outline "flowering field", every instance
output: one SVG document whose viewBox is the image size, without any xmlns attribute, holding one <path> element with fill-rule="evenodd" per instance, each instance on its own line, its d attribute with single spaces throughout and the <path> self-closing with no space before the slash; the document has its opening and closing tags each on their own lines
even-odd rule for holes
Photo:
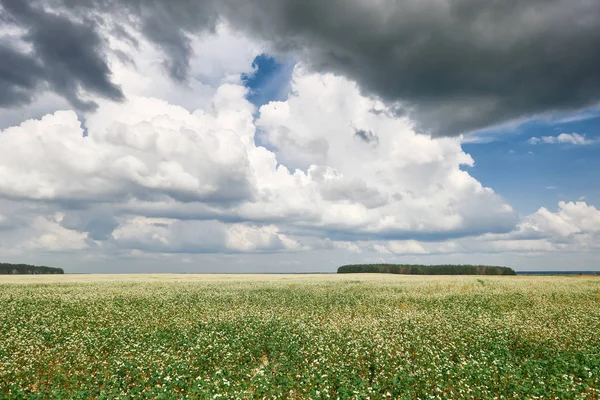
<svg viewBox="0 0 600 400">
<path fill-rule="evenodd" d="M 0 397 L 28 398 L 200 398 L 489 398 L 600 398 L 600 278 L 594 277 L 473 277 L 348 274 L 315 276 L 168 275 L 132 276 L 89 276 L 85 275 L 0 277 Z"/>
</svg>

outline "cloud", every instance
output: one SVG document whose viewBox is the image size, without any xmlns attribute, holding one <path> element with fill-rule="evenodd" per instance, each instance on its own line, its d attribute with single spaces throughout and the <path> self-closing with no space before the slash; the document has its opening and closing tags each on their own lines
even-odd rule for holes
<svg viewBox="0 0 600 400">
<path fill-rule="evenodd" d="M 400 101 L 424 129 L 439 135 L 452 135 L 532 115 L 557 110 L 576 109 L 598 103 L 599 93 L 588 85 L 598 79 L 593 67 L 597 61 L 594 50 L 599 45 L 600 37 L 595 21 L 600 13 L 600 7 L 596 2 L 580 1 L 542 1 L 530 0 L 509 6 L 465 0 L 449 4 L 436 1 L 414 1 L 365 3 L 360 1 L 347 2 L 307 3 L 290 0 L 282 2 L 262 1 L 260 9 L 251 2 L 246 2 L 242 12 L 230 13 L 235 26 L 246 26 L 248 30 L 275 43 L 281 49 L 294 48 L 315 70 L 339 73 L 356 80 L 366 93 L 376 93 L 387 101 Z M 573 69 L 548 68 L 565 59 L 571 60 Z M 551 43 L 553 52 L 546 50 Z"/>
<path fill-rule="evenodd" d="M 117 51 L 131 54 L 135 61 L 135 65 L 122 61 L 117 55 L 110 53 L 108 59 L 113 69 L 113 81 L 120 86 L 127 95 L 133 97 L 150 97 L 160 99 L 174 105 L 182 107 L 191 112 L 198 109 L 207 110 L 211 108 L 213 99 L 218 88 L 225 83 L 239 84 L 242 80 L 239 76 L 252 70 L 251 61 L 264 50 L 261 44 L 236 33 L 225 24 L 219 24 L 213 34 L 190 38 L 190 45 L 194 55 L 189 61 L 189 77 L 183 82 L 165 78 L 164 66 L 162 60 L 163 54 L 154 44 L 138 32 L 129 28 L 128 33 L 135 41 L 136 45 L 132 45 L 130 40 L 109 35 L 109 44 L 113 53 Z"/>
<path fill-rule="evenodd" d="M 107 240 L 115 229 L 119 226 L 119 222 L 111 212 L 105 211 L 107 212 L 98 211 L 92 212 L 88 210 L 81 211 L 77 210 L 70 210 L 65 213 L 61 219 L 60 224 L 64 228 L 77 231 L 81 233 L 86 233 L 87 237 L 93 240 Z"/>
<path fill-rule="evenodd" d="M 567 134 L 568 133 L 563 133 L 555 137 L 549 137 L 547 136 L 542 138 L 542 142 L 550 144 L 566 144 L 581 145 L 585 145 L 594 143 L 594 141 L 586 139 L 585 137 L 579 134 L 575 133 Z"/>
<path fill-rule="evenodd" d="M 267 0 L 143 1 L 137 0 L 115 1 L 36 0 L 30 3 L 35 17 L 15 18 L 20 25 L 31 30 L 36 48 L 31 60 L 50 61 L 59 78 L 50 81 L 76 104 L 84 105 L 72 86 L 76 84 L 110 98 L 120 98 L 118 89 L 110 83 L 103 59 L 104 50 L 96 40 L 98 28 L 102 23 L 127 26 L 141 33 L 165 54 L 164 65 L 172 78 L 184 82 L 189 79 L 193 37 L 214 31 L 221 20 L 240 32 L 268 43 L 275 51 L 292 53 L 313 71 L 339 74 L 357 82 L 363 93 L 374 95 L 395 106 L 398 115 L 410 115 L 418 124 L 417 129 L 437 135 L 452 136 L 529 117 L 580 110 L 600 102 L 600 76 L 595 72 L 598 61 L 600 4 L 584 0 L 529 0 L 510 5 L 472 0 L 462 0 L 449 3 L 435 0 L 367 3 L 359 0 L 318 2 Z M 74 50 L 87 61 L 64 64 L 76 81 L 65 88 L 64 72 L 53 59 L 51 51 L 61 40 L 54 40 L 54 33 L 72 44 L 66 48 Z M 15 0 L 3 0 L 4 8 L 20 16 Z M 73 18 L 96 21 L 81 26 Z M 73 51 L 63 55 L 76 62 Z M 20 99 L 13 94 L 14 101 L 27 102 L 27 96 Z M 46 42 L 39 32 L 50 32 Z M 42 12 L 43 7 L 52 9 L 54 13 Z"/>
<path fill-rule="evenodd" d="M 255 109 L 246 99 L 246 88 L 225 82 L 216 91 L 208 107 L 191 112 L 158 99 L 130 96 L 121 104 L 100 100 L 98 109 L 86 117 L 87 136 L 73 111 L 59 111 L 0 132 L 0 197 L 14 204 L 35 205 L 30 221 L 39 216 L 47 219 L 57 212 L 62 215 L 53 234 L 69 230 L 83 236 L 85 245 L 107 252 L 132 248 L 144 251 L 176 252 L 224 252 L 296 250 L 320 246 L 319 240 L 435 240 L 511 230 L 518 221 L 515 212 L 497 195 L 462 169 L 474 163 L 471 157 L 462 151 L 460 138 L 437 138 L 416 134 L 409 120 L 385 111 L 385 104 L 362 95 L 354 82 L 329 74 L 314 74 L 298 66 L 293 73 L 292 93 L 286 101 L 264 105 L 254 120 Z M 357 128 L 378 138 L 378 146 L 355 137 Z M 257 133 L 270 150 L 256 144 Z M 29 232 L 23 236 L 38 237 L 44 233 Z"/>
<path fill-rule="evenodd" d="M 192 38 L 191 44 L 194 55 L 190 61 L 190 77 L 186 82 L 182 83 L 166 78 L 160 49 L 138 32 L 124 25 L 120 27 L 122 32 L 117 35 L 102 33 L 106 40 L 107 62 L 111 67 L 113 83 L 121 88 L 127 97 L 153 97 L 184 108 L 191 111 L 210 108 L 215 92 L 222 83 L 240 83 L 240 75 L 252 70 L 251 64 L 253 59 L 264 50 L 261 45 L 233 31 L 221 23 L 213 34 Z M 39 119 L 45 115 L 56 111 L 74 108 L 67 101 L 52 91 L 41 92 L 47 85 L 43 84 L 31 103 L 9 108 L 0 108 L 0 130 L 17 125 L 26 119 Z M 9 27 L 8 31 L 12 36 L 10 45 L 23 51 L 28 51 L 26 43 L 18 41 L 20 33 Z M 127 54 L 135 63 L 123 59 L 117 54 Z M 10 68 L 11 71 L 25 71 L 26 66 Z M 88 113 L 77 112 L 81 120 Z M 97 103 L 103 99 L 95 99 Z M 102 28 L 108 32 L 108 28 Z"/>
<path fill-rule="evenodd" d="M 563 133 L 557 136 L 544 136 L 540 138 L 536 137 L 531 137 L 528 141 L 529 144 L 536 145 L 541 143 L 546 144 L 560 144 L 583 145 L 589 145 L 597 142 L 594 140 L 588 139 L 583 135 L 576 133 Z"/>
<path fill-rule="evenodd" d="M 216 29 L 218 18 L 211 1 L 187 1 L 184 5 L 165 1 L 156 2 L 151 6 L 142 1 L 131 1 L 132 7 L 141 9 L 141 28 L 146 37 L 158 45 L 166 56 L 164 64 L 170 76 L 174 79 L 180 81 L 185 81 L 189 78 L 190 62 L 192 51 L 191 39 L 189 36 L 190 30 L 197 31 L 204 29 L 212 31 Z"/>
<path fill-rule="evenodd" d="M 55 91 L 66 98 L 75 107 L 80 110 L 90 110 L 96 107 L 95 101 L 83 98 L 85 94 L 93 94 L 117 101 L 123 100 L 124 96 L 120 88 L 112 83 L 110 79 L 111 72 L 102 52 L 102 39 L 94 27 L 95 23 L 89 20 L 75 21 L 63 14 L 56 14 L 19 0 L 1 0 L 0 7 L 1 18 L 17 24 L 24 32 L 21 39 L 33 49 L 30 53 L 21 52 L 6 46 L 0 46 L 0 81 L 9 95 L 1 100 L 0 106 L 12 106 L 30 102 L 41 85 L 47 84 Z"/>
<path fill-rule="evenodd" d="M 377 252 L 387 254 L 427 254 L 428 252 L 419 242 L 410 240 L 412 241 L 390 241 L 382 245 L 378 244 L 373 245 L 374 250 Z"/>
<path fill-rule="evenodd" d="M 575 202 L 566 202 L 560 201 L 558 205 L 558 209 L 555 213 L 543 207 L 531 215 L 525 216 L 511 232 L 500 234 L 484 234 L 479 236 L 438 241 L 398 240 L 381 241 L 377 240 L 348 242 L 338 241 L 331 243 L 333 247 L 346 250 L 357 254 L 375 252 L 388 256 L 425 255 L 431 256 L 442 255 L 506 254 L 510 253 L 517 254 L 552 254 L 570 252 L 587 253 L 596 254 L 600 249 L 600 211 L 593 206 L 581 201 Z"/>
<path fill-rule="evenodd" d="M 88 246 L 86 242 L 86 235 L 76 231 L 65 228 L 60 223 L 64 214 L 58 213 L 56 215 L 47 217 L 39 216 L 35 217 L 31 224 L 32 231 L 37 233 L 15 246 L 20 250 L 27 251 L 57 252 L 85 250 Z"/>
<path fill-rule="evenodd" d="M 331 74 L 313 74 L 298 66 L 293 76 L 292 93 L 286 102 L 271 103 L 261 107 L 257 124 L 261 133 L 261 141 L 273 148 L 278 162 L 291 169 L 306 188 L 302 193 L 290 187 L 276 203 L 284 205 L 297 195 L 301 200 L 297 205 L 314 204 L 321 214 L 319 224 L 332 235 L 380 235 L 403 236 L 436 234 L 449 235 L 490 229 L 510 230 L 517 219 L 513 212 L 490 188 L 485 188 L 460 167 L 473 165 L 473 158 L 463 152 L 458 138 L 434 138 L 416 134 L 410 120 L 390 114 L 383 103 L 363 96 L 355 83 Z M 357 129 L 378 137 L 378 146 L 355 137 Z M 298 208 L 298 214 L 315 215 L 314 210 Z M 273 182 L 282 177 L 273 176 Z"/>
<path fill-rule="evenodd" d="M 199 33 L 216 32 L 219 19 L 215 12 L 209 11 L 215 7 L 212 1 L 189 2 L 178 4 L 165 1 L 147 2 L 134 0 L 128 1 L 107 1 L 35 0 L 24 2 L 17 0 L 0 0 L 0 20 L 14 27 L 13 35 L 0 35 L 0 87 L 8 94 L 0 101 L 0 107 L 13 107 L 29 103 L 46 90 L 51 90 L 66 98 L 77 110 L 90 111 L 97 107 L 95 95 L 115 101 L 121 101 L 125 98 L 122 88 L 114 82 L 109 59 L 114 58 L 136 65 L 139 54 L 111 48 L 107 42 L 120 40 L 135 48 L 139 46 L 140 34 L 145 42 L 150 42 L 164 55 L 161 64 L 169 77 L 185 85 L 189 84 L 192 72 L 191 60 Z M 19 40 L 28 47 L 28 51 L 18 51 L 1 43 Z"/>
<path fill-rule="evenodd" d="M 83 131 L 75 113 L 68 111 L 60 111 L 37 120 L 26 121 L 19 126 L 6 129 L 0 133 L 0 193 L 6 198 L 50 201 L 81 202 L 121 201 L 132 198 L 144 199 L 165 196 L 182 201 L 239 201 L 249 195 L 248 162 L 240 134 L 216 125 L 213 117 L 191 114 L 185 110 L 155 99 L 136 98 L 127 103 L 119 105 L 108 103 L 87 120 L 89 136 L 83 137 Z M 219 94 L 224 97 L 230 86 L 224 86 Z M 234 91 L 244 91 L 238 87 L 232 87 Z"/>
<path fill-rule="evenodd" d="M 0 83 L 0 92 L 3 94 L 0 97 L 0 107 L 11 107 L 31 102 L 33 97 L 43 78 L 43 67 L 34 59 L 12 47 L 9 44 L 0 42 Z"/>
<path fill-rule="evenodd" d="M 11 220 L 6 216 L 2 214 L 0 214 L 0 231 L 2 230 L 6 230 L 11 229 L 13 228 L 13 224 Z"/>
<path fill-rule="evenodd" d="M 545 208 L 541 208 L 534 215 L 529 223 L 545 231 L 552 233 L 555 237 L 566 236 L 573 234 L 596 234 L 600 233 L 600 211 L 593 206 L 581 201 L 573 202 L 566 202 L 562 201 L 558 203 L 558 211 L 555 213 L 550 213 Z"/>
<path fill-rule="evenodd" d="M 377 144 L 378 142 L 378 137 L 371 132 L 370 131 L 362 130 L 356 130 L 355 132 L 355 136 L 360 139 L 367 143 L 372 143 Z"/>
<path fill-rule="evenodd" d="M 152 219 L 137 217 L 127 221 L 112 234 L 116 245 L 123 248 L 140 250 L 151 253 L 239 253 L 262 252 L 292 251 L 301 249 L 299 243 L 279 232 L 279 228 L 275 226 L 255 226 L 248 224 L 226 224 L 216 221 L 180 221 L 165 219 Z"/>
<path fill-rule="evenodd" d="M 481 240 L 495 243 L 494 246 L 507 250 L 519 250 L 529 246 L 533 249 L 551 251 L 587 251 L 600 248 L 600 211 L 593 206 L 583 201 L 571 202 L 559 201 L 557 212 L 552 212 L 544 207 L 523 219 L 511 233 L 496 235 L 484 235 Z"/>
</svg>

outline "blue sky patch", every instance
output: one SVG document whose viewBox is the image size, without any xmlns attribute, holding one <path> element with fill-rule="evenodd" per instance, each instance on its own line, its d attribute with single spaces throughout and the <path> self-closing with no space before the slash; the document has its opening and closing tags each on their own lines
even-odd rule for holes
<svg viewBox="0 0 600 400">
<path fill-rule="evenodd" d="M 559 123 L 530 122 L 517 127 L 514 133 L 495 136 L 495 141 L 463 144 L 463 149 L 475 159 L 475 166 L 466 170 L 484 185 L 492 188 L 503 197 L 522 214 L 528 214 L 543 206 L 552 210 L 556 209 L 558 201 L 571 201 L 584 200 L 589 204 L 600 206 L 600 117 Z M 558 143 L 544 143 L 542 137 L 557 137 L 563 133 L 571 134 L 576 133 L 585 137 L 587 144 Z M 532 137 L 539 138 L 540 142 L 536 144 L 529 143 Z"/>
<path fill-rule="evenodd" d="M 286 101 L 290 88 L 290 83 L 295 61 L 291 59 L 287 59 L 279 60 L 267 54 L 261 54 L 255 58 L 252 64 L 254 71 L 252 74 L 243 74 L 242 79 L 245 86 L 251 90 L 247 97 L 257 108 L 272 101 Z"/>
</svg>

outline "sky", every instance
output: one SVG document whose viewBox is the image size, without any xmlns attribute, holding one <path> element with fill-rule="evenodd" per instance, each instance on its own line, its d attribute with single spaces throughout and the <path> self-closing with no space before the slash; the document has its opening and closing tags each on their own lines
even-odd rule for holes
<svg viewBox="0 0 600 400">
<path fill-rule="evenodd" d="M 243 272 L 334 272 L 339 265 L 357 263 L 471 264 L 510 266 L 518 271 L 555 270 L 600 270 L 600 52 L 600 3 L 591 0 L 457 1 L 422 0 L 418 1 L 182 0 L 0 0 L 0 261 L 62 267 L 67 272 L 125 273 L 138 272 L 234 273 Z"/>
</svg>

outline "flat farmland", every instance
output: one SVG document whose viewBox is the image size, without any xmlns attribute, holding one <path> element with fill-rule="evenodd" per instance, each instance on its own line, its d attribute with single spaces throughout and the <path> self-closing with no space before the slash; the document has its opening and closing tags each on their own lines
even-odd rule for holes
<svg viewBox="0 0 600 400">
<path fill-rule="evenodd" d="M 113 398 L 338 398 L 342 399 L 419 398 L 515 398 L 600 399 L 600 281 L 599 277 L 511 276 L 412 276 L 377 274 L 348 274 L 340 275 L 92 275 L 0 276 L 0 398 Z"/>
</svg>

